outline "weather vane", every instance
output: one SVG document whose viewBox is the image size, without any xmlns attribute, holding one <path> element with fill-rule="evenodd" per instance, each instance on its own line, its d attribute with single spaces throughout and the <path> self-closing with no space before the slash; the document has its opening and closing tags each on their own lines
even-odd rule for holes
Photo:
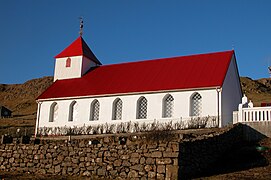
<svg viewBox="0 0 271 180">
<path fill-rule="evenodd" d="M 81 17 L 79 17 L 80 21 L 80 28 L 79 35 L 82 36 L 83 34 L 83 18 Z"/>
</svg>

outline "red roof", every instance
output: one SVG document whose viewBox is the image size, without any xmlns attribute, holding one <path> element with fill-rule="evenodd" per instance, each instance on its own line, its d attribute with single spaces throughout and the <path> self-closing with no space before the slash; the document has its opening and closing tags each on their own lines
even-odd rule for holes
<svg viewBox="0 0 271 180">
<path fill-rule="evenodd" d="M 214 87 L 222 87 L 231 59 L 234 54 L 234 51 L 224 51 L 226 52 L 221 52 L 205 54 L 168 58 L 127 63 L 108 65 L 102 65 L 91 70 L 81 78 L 68 79 L 64 80 L 58 80 L 51 85 L 44 93 L 40 95 L 37 99 L 59 98 L 67 97 L 88 96 L 119 94 L 162 91 L 188 89 L 196 89 Z"/>
<path fill-rule="evenodd" d="M 96 63 L 100 65 L 101 65 L 101 63 L 96 57 L 90 49 L 86 43 L 81 36 L 80 36 L 65 49 L 59 54 L 56 56 L 54 57 L 56 58 L 69 57 L 73 56 L 77 56 L 82 55 L 92 60 Z"/>
</svg>

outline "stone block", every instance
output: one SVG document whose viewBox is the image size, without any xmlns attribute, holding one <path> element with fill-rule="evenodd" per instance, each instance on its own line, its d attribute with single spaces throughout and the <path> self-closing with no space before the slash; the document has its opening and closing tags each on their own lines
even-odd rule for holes
<svg viewBox="0 0 271 180">
<path fill-rule="evenodd" d="M 135 166 L 131 166 L 130 169 L 139 171 L 143 171 L 144 169 L 144 165 L 133 165 Z"/>
<path fill-rule="evenodd" d="M 144 157 L 151 157 L 151 153 L 144 153 L 144 155 L 143 153 Z"/>
<path fill-rule="evenodd" d="M 164 174 L 157 173 L 156 178 L 158 180 L 164 180 L 165 178 Z"/>
<path fill-rule="evenodd" d="M 54 170 L 55 169 L 51 168 L 47 170 L 47 173 L 52 174 L 54 174 Z"/>
<path fill-rule="evenodd" d="M 107 165 L 106 170 L 109 171 L 113 170 L 113 165 Z"/>
<path fill-rule="evenodd" d="M 85 167 L 84 161 L 83 163 L 82 161 L 79 165 L 79 168 L 81 168 Z"/>
<path fill-rule="evenodd" d="M 148 179 L 154 179 L 156 177 L 156 173 L 152 171 L 149 171 L 148 174 Z"/>
<path fill-rule="evenodd" d="M 157 143 L 153 143 L 155 144 L 151 144 L 147 145 L 147 149 L 156 149 L 157 147 Z"/>
<path fill-rule="evenodd" d="M 117 170 L 110 170 L 109 173 L 113 178 L 117 176 L 118 172 Z"/>
<path fill-rule="evenodd" d="M 97 171 L 97 175 L 100 176 L 105 176 L 106 174 L 106 169 L 104 168 L 99 168 Z"/>
<path fill-rule="evenodd" d="M 130 158 L 129 155 L 121 155 L 121 159 L 129 159 Z"/>
<path fill-rule="evenodd" d="M 67 171 L 66 167 L 65 169 L 64 167 L 62 170 L 62 175 L 66 175 Z"/>
<path fill-rule="evenodd" d="M 59 165 L 55 166 L 55 172 L 57 175 L 60 171 L 61 173 L 61 167 L 62 166 Z"/>
<path fill-rule="evenodd" d="M 104 154 L 105 157 L 111 156 L 111 155 L 110 151 L 105 151 Z"/>
<path fill-rule="evenodd" d="M 167 147 L 167 143 L 159 143 L 159 147 Z"/>
<path fill-rule="evenodd" d="M 126 167 L 130 167 L 131 165 L 131 164 L 128 160 L 124 160 L 122 163 L 122 166 Z"/>
<path fill-rule="evenodd" d="M 27 167 L 33 167 L 34 165 L 34 163 L 28 162 L 27 165 Z"/>
<path fill-rule="evenodd" d="M 77 158 L 73 158 L 72 161 L 73 164 L 78 164 L 79 163 L 79 159 Z"/>
<path fill-rule="evenodd" d="M 25 167 L 25 163 L 20 163 L 20 167 L 23 168 Z"/>
<path fill-rule="evenodd" d="M 14 158 L 13 157 L 9 159 L 9 163 L 13 163 L 14 162 Z"/>
<path fill-rule="evenodd" d="M 127 176 L 128 175 L 124 172 L 122 172 L 118 175 L 122 178 L 126 178 Z"/>
<path fill-rule="evenodd" d="M 178 179 L 178 166 L 170 165 L 166 165 L 166 179 Z"/>
<path fill-rule="evenodd" d="M 113 164 L 114 164 L 114 166 L 118 167 L 122 165 L 122 161 L 118 159 L 116 160 L 115 160 Z"/>
<path fill-rule="evenodd" d="M 137 178 L 138 176 L 138 172 L 134 170 L 131 170 L 128 174 L 128 178 Z"/>
<path fill-rule="evenodd" d="M 146 172 L 148 172 L 152 170 L 153 169 L 151 165 L 146 165 L 144 168 Z"/>
<path fill-rule="evenodd" d="M 161 173 L 159 174 L 164 173 L 166 172 L 165 165 L 158 165 L 157 168 L 157 173 Z"/>
<path fill-rule="evenodd" d="M 139 157 L 139 153 L 132 153 L 131 156 L 131 158 L 138 158 Z"/>
<path fill-rule="evenodd" d="M 16 160 L 17 159 L 20 157 L 20 154 L 16 153 L 17 154 L 13 154 L 13 156 Z"/>
<path fill-rule="evenodd" d="M 133 164 L 138 164 L 139 162 L 139 158 L 130 158 L 130 162 Z"/>
<path fill-rule="evenodd" d="M 91 172 L 87 170 L 88 171 L 86 171 L 81 175 L 86 176 L 91 176 Z"/>
<path fill-rule="evenodd" d="M 155 164 L 155 159 L 153 158 L 147 158 L 146 160 L 146 164 Z"/>
<path fill-rule="evenodd" d="M 178 152 L 179 150 L 179 143 L 175 142 L 170 142 L 169 144 L 171 145 L 172 149 L 174 152 Z"/>
<path fill-rule="evenodd" d="M 173 161 L 169 158 L 163 158 L 161 159 L 156 159 L 156 164 L 158 165 L 162 165 L 171 164 L 172 162 Z"/>
<path fill-rule="evenodd" d="M 99 158 L 103 157 L 103 152 L 98 152 L 98 156 Z"/>
<path fill-rule="evenodd" d="M 173 157 L 178 158 L 179 154 L 178 152 L 163 152 L 163 157 Z"/>
<path fill-rule="evenodd" d="M 140 160 L 140 164 L 144 164 L 146 160 L 144 157 L 141 157 Z"/>
<path fill-rule="evenodd" d="M 82 162 L 84 162 L 85 161 L 85 157 L 80 157 L 79 161 Z"/>
<path fill-rule="evenodd" d="M 155 157 L 159 158 L 162 157 L 162 152 L 156 151 L 151 153 L 151 157 Z"/>
<path fill-rule="evenodd" d="M 104 139 L 103 137 L 103 142 L 105 143 L 109 143 L 110 142 L 110 138 L 109 137 L 105 137 Z"/>
</svg>

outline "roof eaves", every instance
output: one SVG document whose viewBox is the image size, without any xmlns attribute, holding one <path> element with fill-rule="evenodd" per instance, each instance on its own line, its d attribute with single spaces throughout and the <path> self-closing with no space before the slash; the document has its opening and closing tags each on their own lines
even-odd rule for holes
<svg viewBox="0 0 271 180">
<path fill-rule="evenodd" d="M 206 90 L 213 89 L 222 88 L 222 86 L 211 86 L 209 87 L 194 88 L 176 89 L 168 90 L 150 91 L 134 92 L 124 93 L 106 94 L 95 95 L 79 96 L 62 97 L 58 98 L 54 98 L 36 99 L 37 102 L 42 101 L 60 100 L 75 99 L 82 98 L 95 98 L 100 97 L 117 96 L 133 95 L 140 94 L 145 94 L 162 93 L 174 92 L 183 91 L 193 91 Z"/>
</svg>

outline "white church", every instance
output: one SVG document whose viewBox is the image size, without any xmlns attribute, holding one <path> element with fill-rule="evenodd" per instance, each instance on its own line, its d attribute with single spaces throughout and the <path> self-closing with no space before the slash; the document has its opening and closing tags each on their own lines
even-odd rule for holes
<svg viewBox="0 0 271 180">
<path fill-rule="evenodd" d="M 37 99 L 38 107 L 36 127 L 36 134 L 40 128 L 49 127 L 76 127 L 101 124 L 115 124 L 123 122 L 141 122 L 151 123 L 155 121 L 161 122 L 189 120 L 198 117 L 215 117 L 218 126 L 222 127 L 232 123 L 232 112 L 237 110 L 242 97 L 242 94 L 235 54 L 233 50 L 228 51 L 184 56 L 140 61 L 108 65 L 103 65 L 96 57 L 81 36 L 80 36 L 59 54 L 55 58 L 54 83 L 44 92 Z"/>
</svg>

